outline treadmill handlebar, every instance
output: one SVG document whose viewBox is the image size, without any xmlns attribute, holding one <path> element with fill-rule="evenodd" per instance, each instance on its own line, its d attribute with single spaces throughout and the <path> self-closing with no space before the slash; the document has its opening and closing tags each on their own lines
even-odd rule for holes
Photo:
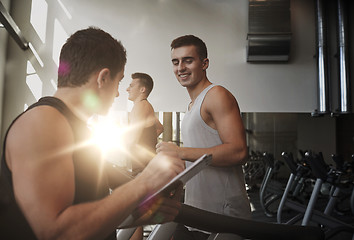
<svg viewBox="0 0 354 240">
<path fill-rule="evenodd" d="M 180 212 L 176 218 L 175 222 L 206 231 L 214 233 L 230 233 L 238 235 L 244 238 L 255 240 L 281 239 L 292 240 L 322 240 L 326 238 L 323 231 L 320 227 L 308 226 L 289 225 L 274 223 L 262 222 L 223 215 L 210 212 L 193 207 L 188 205 L 182 204 Z"/>
</svg>

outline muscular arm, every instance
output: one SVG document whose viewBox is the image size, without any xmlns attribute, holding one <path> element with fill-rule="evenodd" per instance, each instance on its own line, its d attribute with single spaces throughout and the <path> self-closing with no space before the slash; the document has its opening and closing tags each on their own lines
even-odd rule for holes
<svg viewBox="0 0 354 240">
<path fill-rule="evenodd" d="M 202 105 L 201 112 L 203 120 L 211 127 L 217 130 L 223 144 L 208 148 L 195 148 L 179 147 L 170 143 L 159 143 L 157 146 L 157 152 L 167 152 L 172 151 L 177 153 L 183 160 L 193 161 L 205 153 L 213 155 L 213 161 L 212 165 L 217 166 L 229 166 L 243 163 L 247 155 L 247 148 L 245 138 L 245 131 L 243 125 L 242 120 L 237 102 L 233 95 L 224 88 L 219 86 L 218 86 L 211 89 L 207 94 Z"/>
<path fill-rule="evenodd" d="M 24 114 L 12 127 L 7 138 L 6 151 L 7 162 L 12 172 L 15 198 L 29 223 L 39 239 L 102 239 L 115 229 L 150 191 L 156 190 L 183 169 L 183 163 L 175 158 L 165 158 L 161 157 L 155 161 L 167 161 L 174 170 L 170 171 L 160 168 L 159 177 L 154 177 L 157 168 L 157 164 L 149 166 L 140 176 L 114 190 L 112 194 L 101 200 L 82 204 L 72 205 L 75 191 L 74 172 L 72 155 L 74 142 L 70 127 L 62 115 L 49 107 L 37 107 Z M 163 180 L 159 180 L 162 176 Z"/>
</svg>

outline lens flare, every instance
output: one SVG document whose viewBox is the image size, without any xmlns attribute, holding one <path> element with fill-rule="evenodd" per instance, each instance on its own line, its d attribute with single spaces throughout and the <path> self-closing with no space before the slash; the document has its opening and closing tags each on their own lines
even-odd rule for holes
<svg viewBox="0 0 354 240">
<path fill-rule="evenodd" d="M 111 120 L 109 119 L 102 119 L 92 123 L 91 124 L 90 128 L 92 131 L 92 139 L 93 143 L 100 147 L 103 152 L 103 154 L 107 155 L 108 153 L 112 151 L 117 151 L 115 150 L 120 149 L 124 146 L 124 142 L 123 140 L 125 131 L 123 127 Z"/>
<path fill-rule="evenodd" d="M 58 71 L 58 75 L 61 76 L 65 76 L 69 74 L 71 69 L 70 70 L 70 66 L 69 63 L 65 62 L 66 61 L 61 61 L 59 65 Z"/>
<path fill-rule="evenodd" d="M 117 119 L 111 116 L 102 117 L 104 116 L 95 115 L 93 118 L 88 121 L 88 126 L 92 133 L 90 144 L 94 144 L 100 148 L 102 152 L 104 160 L 112 163 L 118 166 L 124 167 L 133 172 L 132 166 L 144 168 L 148 163 L 157 153 L 153 150 L 149 149 L 145 146 L 139 144 L 138 140 L 140 135 L 138 133 L 142 126 L 141 124 L 122 124 L 118 123 Z M 161 163 L 167 168 L 171 167 L 165 161 L 161 161 Z"/>
<path fill-rule="evenodd" d="M 86 91 L 83 95 L 83 102 L 85 106 L 86 107 L 92 110 L 96 110 L 100 108 L 100 102 L 98 97 L 94 92 L 90 91 Z"/>
</svg>

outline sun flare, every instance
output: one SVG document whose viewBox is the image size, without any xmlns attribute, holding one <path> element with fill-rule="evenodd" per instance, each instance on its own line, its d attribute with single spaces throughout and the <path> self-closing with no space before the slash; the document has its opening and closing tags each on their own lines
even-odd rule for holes
<svg viewBox="0 0 354 240">
<path fill-rule="evenodd" d="M 103 154 L 108 154 L 109 152 L 118 150 L 124 148 L 125 143 L 124 141 L 125 127 L 120 125 L 112 120 L 108 118 L 106 119 L 100 119 L 90 124 L 90 128 L 92 132 L 92 139 L 93 143 L 100 147 L 101 151 L 102 149 Z"/>
</svg>

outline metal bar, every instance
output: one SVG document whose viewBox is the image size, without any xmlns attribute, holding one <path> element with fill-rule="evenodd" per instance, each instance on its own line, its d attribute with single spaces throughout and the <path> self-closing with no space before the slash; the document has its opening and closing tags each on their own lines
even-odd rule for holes
<svg viewBox="0 0 354 240">
<path fill-rule="evenodd" d="M 348 18 L 347 13 L 343 0 L 337 0 L 337 15 L 338 19 L 337 23 L 338 23 L 337 29 L 338 39 L 338 61 L 339 69 L 340 91 L 340 113 L 351 113 L 351 98 L 349 68 L 349 63 L 348 40 Z"/>
<path fill-rule="evenodd" d="M 317 33 L 316 37 L 317 45 L 317 55 L 318 83 L 318 114 L 325 113 L 329 113 L 329 99 L 328 78 L 328 73 L 327 50 L 327 41 L 326 39 L 327 35 L 327 31 L 326 20 L 324 14 L 324 8 L 322 0 L 316 0 L 316 27 Z"/>
<path fill-rule="evenodd" d="M 135 226 L 134 228 L 120 229 L 117 230 L 116 237 L 117 240 L 129 240 L 134 233 L 136 229 Z"/>
<path fill-rule="evenodd" d="M 0 21 L 7 30 L 11 36 L 20 47 L 24 50 L 28 49 L 29 46 L 28 43 L 23 36 L 20 30 L 8 12 L 2 4 L 0 0 Z"/>
<path fill-rule="evenodd" d="M 290 190 L 292 184 L 294 180 L 295 176 L 293 173 L 291 173 L 285 189 L 282 197 L 278 207 L 277 214 L 277 221 L 278 223 L 282 223 L 282 213 L 285 203 L 287 200 L 288 194 Z"/>
<path fill-rule="evenodd" d="M 155 240 L 166 239 L 170 239 L 177 226 L 177 223 L 173 222 L 168 222 L 170 223 L 160 224 L 156 225 L 152 232 L 149 235 L 147 239 L 148 240 Z"/>
<path fill-rule="evenodd" d="M 313 190 L 309 201 L 305 212 L 303 220 L 301 225 L 303 226 L 307 226 L 309 223 L 312 217 L 312 214 L 314 210 L 314 207 L 316 203 L 319 192 L 323 182 L 322 179 L 318 178 L 317 179 Z"/>
</svg>

